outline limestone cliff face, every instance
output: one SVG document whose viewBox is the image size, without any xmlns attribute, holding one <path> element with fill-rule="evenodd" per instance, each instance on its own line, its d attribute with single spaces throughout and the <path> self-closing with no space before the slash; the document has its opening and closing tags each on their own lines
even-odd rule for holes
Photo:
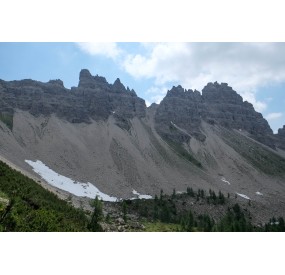
<svg viewBox="0 0 285 275">
<path fill-rule="evenodd" d="M 118 78 L 114 84 L 109 84 L 104 77 L 96 76 L 92 76 L 88 70 L 85 69 L 80 72 L 78 87 L 72 87 L 71 90 L 64 88 L 62 80 L 52 80 L 46 83 L 30 80 L 13 81 L 9 82 L 0 80 L 0 113 L 7 115 L 13 115 L 14 110 L 17 109 L 28 111 L 35 116 L 43 115 L 47 116 L 54 114 L 59 117 L 73 123 L 90 122 L 90 119 L 99 120 L 107 119 L 109 115 L 113 114 L 118 121 L 129 119 L 135 116 L 144 117 L 146 108 L 144 100 L 137 97 L 136 93 L 132 90 L 126 89 Z"/>
<path fill-rule="evenodd" d="M 278 132 L 275 136 L 277 146 L 282 149 L 285 150 L 285 124 L 282 129 L 281 127 L 278 131 Z"/>
<path fill-rule="evenodd" d="M 224 83 L 219 84 L 216 82 L 214 83 L 209 83 L 202 91 L 202 96 L 204 100 L 206 111 L 204 117 L 206 119 L 212 119 L 214 122 L 226 127 L 234 129 L 239 129 L 247 131 L 254 139 L 271 147 L 274 147 L 272 136 L 273 133 L 267 121 L 263 118 L 262 114 L 255 111 L 252 105 L 246 101 L 243 101 L 242 97 L 235 92 L 228 84 Z"/>
<path fill-rule="evenodd" d="M 196 136 L 199 140 L 204 141 L 206 137 L 200 132 L 200 125 L 202 120 L 212 124 L 216 124 L 228 128 L 245 130 L 255 139 L 269 146 L 274 147 L 272 136 L 272 131 L 268 123 L 260 113 L 256 112 L 251 104 L 243 100 L 241 96 L 237 94 L 234 90 L 225 83 L 218 84 L 217 82 L 208 84 L 203 88 L 201 95 L 198 91 L 185 90 L 180 86 L 174 87 L 169 91 L 159 106 L 155 118 L 157 131 L 163 136 L 167 138 L 171 138 L 177 141 L 188 141 L 192 136 Z M 189 135 L 178 129 L 180 128 L 185 130 Z"/>
<path fill-rule="evenodd" d="M 62 81 L 58 79 L 44 83 L 28 79 L 17 81 L 6 81 L 0 80 L 0 119 L 12 128 L 14 113 L 16 109 L 27 111 L 36 116 L 48 116 L 54 114 L 61 119 L 74 123 L 88 123 L 92 120 L 106 120 L 111 115 L 115 118 L 117 126 L 129 130 L 131 126 L 129 120 L 134 117 L 143 118 L 146 114 L 146 108 L 145 101 L 137 96 L 135 91 L 125 87 L 118 78 L 113 84 L 108 83 L 103 76 L 92 76 L 88 70 L 84 69 L 80 71 L 78 87 L 65 88 Z M 274 136 L 267 122 L 260 113 L 256 112 L 251 104 L 243 100 L 227 83 L 209 83 L 203 88 L 202 93 L 198 91 L 186 90 L 180 86 L 174 87 L 170 90 L 160 104 L 156 107 L 155 122 L 157 132 L 163 137 L 180 143 L 189 141 L 193 136 L 202 142 L 206 140 L 206 136 L 202 132 L 200 128 L 202 121 L 212 124 L 232 129 L 245 130 L 254 139 L 273 148 L 276 146 L 284 148 L 284 126 L 278 134 Z"/>
<path fill-rule="evenodd" d="M 174 87 L 170 90 L 160 104 L 157 109 L 155 117 L 156 129 L 160 135 L 167 139 L 171 139 L 178 142 L 186 142 L 190 140 L 191 136 L 189 135 L 200 135 L 199 127 L 201 123 L 201 118 L 204 111 L 203 100 L 199 91 L 185 90 L 180 86 Z M 185 130 L 186 132 L 181 131 L 176 127 L 180 127 Z M 202 141 L 205 138 L 201 134 Z"/>
</svg>

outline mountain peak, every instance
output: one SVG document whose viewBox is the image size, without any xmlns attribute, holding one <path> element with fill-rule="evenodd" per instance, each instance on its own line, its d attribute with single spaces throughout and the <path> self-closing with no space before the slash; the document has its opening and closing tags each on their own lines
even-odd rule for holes
<svg viewBox="0 0 285 275">
<path fill-rule="evenodd" d="M 92 76 L 89 70 L 87 69 L 82 69 L 80 72 L 79 79 L 81 80 L 83 78 L 92 78 Z"/>
<path fill-rule="evenodd" d="M 92 76 L 88 69 L 83 69 L 80 71 L 79 78 L 79 83 L 78 87 L 87 88 L 94 88 L 104 86 L 104 87 L 109 85 L 105 78 L 101 76 L 95 75 L 97 76 Z"/>
<path fill-rule="evenodd" d="M 112 88 L 114 88 L 112 89 L 116 92 L 125 92 L 127 91 L 125 87 L 121 82 L 119 78 L 117 78 L 114 83 Z"/>
<path fill-rule="evenodd" d="M 209 82 L 202 90 L 202 95 L 206 102 L 214 102 L 219 103 L 226 102 L 232 104 L 241 104 L 243 101 L 242 97 L 235 91 L 226 83 L 222 83 L 220 84 L 217 82 L 211 83 L 213 82 Z"/>
<path fill-rule="evenodd" d="M 283 128 L 278 129 L 278 135 L 283 136 L 285 137 L 285 125 L 283 125 Z"/>
<path fill-rule="evenodd" d="M 64 85 L 63 81 L 59 79 L 54 79 L 56 80 L 49 80 L 48 84 L 49 83 L 50 84 L 59 86 L 64 87 Z"/>
</svg>

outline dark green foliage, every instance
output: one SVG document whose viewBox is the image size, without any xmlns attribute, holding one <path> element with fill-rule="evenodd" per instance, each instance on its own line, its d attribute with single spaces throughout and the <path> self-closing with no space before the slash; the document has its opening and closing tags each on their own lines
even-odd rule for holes
<svg viewBox="0 0 285 275">
<path fill-rule="evenodd" d="M 205 199 L 207 199 L 207 203 L 213 203 L 214 205 L 218 204 L 222 205 L 225 204 L 226 200 L 224 194 L 220 191 L 219 190 L 218 197 L 215 192 L 210 189 L 209 192 L 209 196 Z"/>
<path fill-rule="evenodd" d="M 157 201 L 158 203 L 158 196 L 156 194 L 154 199 L 156 203 Z"/>
<path fill-rule="evenodd" d="M 13 128 L 13 114 L 0 113 L 0 119 L 11 131 Z"/>
<path fill-rule="evenodd" d="M 88 224 L 88 228 L 90 231 L 97 232 L 103 231 L 101 226 L 100 223 L 103 219 L 103 217 L 102 202 L 98 199 L 97 195 L 96 197 L 93 204 L 94 208 L 94 210 L 92 214 L 90 223 Z"/>
<path fill-rule="evenodd" d="M 180 223 L 181 227 L 181 231 L 185 231 L 189 232 L 193 231 L 194 223 L 194 218 L 193 214 L 191 210 L 189 210 L 186 214 L 182 216 Z"/>
<path fill-rule="evenodd" d="M 176 196 L 176 191 L 174 187 L 172 195 L 172 199 L 174 199 Z"/>
<path fill-rule="evenodd" d="M 202 168 L 202 164 L 194 157 L 180 144 L 169 139 L 165 139 L 166 143 L 179 155 L 181 156 L 188 161 L 201 168 Z"/>
<path fill-rule="evenodd" d="M 232 208 L 228 208 L 226 215 L 220 221 L 217 226 L 217 231 L 227 232 L 248 232 L 253 231 L 253 228 L 251 224 L 246 218 L 243 212 L 238 204 L 235 204 Z"/>
<path fill-rule="evenodd" d="M 263 231 L 270 232 L 285 232 L 285 225 L 283 217 L 280 217 L 277 219 L 274 217 L 270 219 L 269 223 L 265 224 L 265 230 Z"/>
<path fill-rule="evenodd" d="M 123 206 L 123 218 L 126 223 L 127 221 L 127 206 L 126 201 L 123 201 L 122 208 Z"/>
<path fill-rule="evenodd" d="M 195 194 L 192 188 L 188 187 L 187 188 L 187 195 L 191 196 L 189 197 L 194 197 L 195 195 Z"/>
<path fill-rule="evenodd" d="M 163 190 L 161 188 L 160 195 L 160 200 L 164 199 L 163 198 Z"/>
<path fill-rule="evenodd" d="M 278 175 L 285 174 L 285 159 L 271 151 L 268 150 L 264 147 L 256 143 L 241 135 L 237 135 L 237 134 L 231 131 L 224 129 L 222 137 L 226 143 L 232 147 L 235 151 L 241 155 L 254 166 L 258 169 L 264 173 L 271 175 Z"/>
<path fill-rule="evenodd" d="M 106 223 L 111 223 L 111 217 L 109 213 L 106 215 L 106 220 L 105 218 Z"/>
<path fill-rule="evenodd" d="M 79 209 L 76 209 L 63 200 L 58 199 L 56 195 L 48 191 L 32 180 L 11 168 L 2 162 L 0 162 L 0 190 L 6 194 L 10 201 L 9 205 L 6 210 L 5 214 L 0 217 L 0 224 L 3 231 L 86 231 L 88 220 L 83 211 Z"/>
<path fill-rule="evenodd" d="M 223 194 L 222 195 L 221 191 L 219 191 L 218 198 L 218 204 L 225 204 L 225 198 Z"/>
<path fill-rule="evenodd" d="M 207 213 L 199 214 L 191 211 L 191 206 L 187 209 L 176 208 L 177 205 L 181 205 L 185 206 L 187 198 L 192 201 L 197 199 L 203 201 L 207 200 L 209 204 L 220 205 L 228 204 L 227 200 L 220 190 L 217 196 L 213 190 L 209 190 L 209 196 L 204 190 L 200 189 L 196 192 L 188 186 L 187 193 L 181 194 L 169 195 L 163 194 L 163 191 L 160 192 L 160 199 L 156 196 L 154 200 L 134 200 L 128 209 L 140 214 L 147 223 L 149 229 L 151 224 L 155 225 L 159 224 L 162 229 L 164 224 L 165 225 L 175 231 L 180 231 L 191 232 L 195 231 L 204 232 L 240 232 L 263 231 L 285 231 L 285 223 L 283 218 L 273 219 L 264 227 L 252 227 L 250 214 L 247 209 L 243 210 L 237 203 L 227 209 L 225 215 L 220 218 L 220 220 L 216 221 L 211 217 L 211 213 Z"/>
<path fill-rule="evenodd" d="M 199 215 L 197 219 L 198 220 L 197 223 L 197 227 L 198 231 L 211 232 L 214 225 L 215 224 L 213 219 L 211 219 L 209 215 L 203 214 L 204 215 Z"/>
</svg>

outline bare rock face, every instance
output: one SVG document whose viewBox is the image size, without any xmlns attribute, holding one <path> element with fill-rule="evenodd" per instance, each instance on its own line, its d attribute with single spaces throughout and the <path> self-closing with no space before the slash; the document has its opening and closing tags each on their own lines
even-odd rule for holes
<svg viewBox="0 0 285 275">
<path fill-rule="evenodd" d="M 134 90 L 125 87 L 118 78 L 112 85 L 102 76 L 92 76 L 88 70 L 84 69 L 80 71 L 78 87 L 65 88 L 62 81 L 58 79 L 44 83 L 28 79 L 17 81 L 7 81 L 0 80 L 0 118 L 11 129 L 13 125 L 13 114 L 16 109 L 28 111 L 35 116 L 49 116 L 53 113 L 60 118 L 73 123 L 89 123 L 91 119 L 98 120 L 106 120 L 111 115 L 115 118 L 117 126 L 127 130 L 131 129 L 129 119 L 135 117 L 144 118 L 146 114 L 146 108 L 144 100 L 138 97 Z M 274 135 L 267 122 L 260 113 L 256 112 L 251 104 L 243 100 L 227 83 L 209 83 L 203 88 L 202 92 L 184 89 L 180 85 L 169 90 L 166 96 L 159 105 L 155 107 L 155 120 L 156 130 L 163 138 L 181 143 L 188 142 L 193 136 L 202 142 L 206 141 L 206 136 L 201 132 L 201 121 L 233 129 L 244 130 L 254 139 L 273 148 L 277 145 L 284 148 L 284 127 L 279 131 L 278 135 Z"/>
<path fill-rule="evenodd" d="M 255 111 L 252 105 L 246 101 L 243 101 L 242 97 L 235 92 L 228 84 L 224 83 L 219 84 L 217 82 L 213 83 L 208 83 L 202 91 L 202 95 L 205 106 L 204 118 L 213 120 L 213 122 L 228 128 L 245 130 L 256 140 L 269 146 L 274 148 L 274 145 L 272 137 L 273 133 L 267 121 L 263 118 L 262 114 Z"/>
<path fill-rule="evenodd" d="M 265 144 L 274 148 L 274 143 L 272 137 L 273 133 L 267 121 L 263 118 L 261 114 L 255 111 L 252 104 L 243 101 L 242 97 L 235 92 L 235 91 L 225 83 L 218 84 L 217 82 L 209 83 L 202 89 L 202 95 L 197 91 L 185 90 L 180 86 L 174 87 L 169 91 L 159 106 L 155 116 L 156 128 L 159 133 L 164 137 L 179 142 L 188 141 L 193 135 L 201 141 L 204 141 L 206 137 L 201 133 L 200 129 L 201 121 L 203 120 L 211 124 L 215 124 L 232 129 L 239 129 L 247 131 L 253 138 Z"/>
<path fill-rule="evenodd" d="M 127 128 L 127 120 L 133 118 L 134 116 L 145 117 L 145 103 L 143 99 L 137 97 L 135 92 L 125 88 L 118 78 L 113 85 L 108 83 L 104 77 L 98 76 L 92 76 L 88 70 L 84 69 L 80 73 L 78 87 L 72 87 L 71 90 L 65 88 L 61 80 L 51 80 L 46 83 L 32 80 L 10 81 L 12 82 L 0 81 L 0 114 L 5 114 L 13 115 L 14 110 L 17 109 L 28 111 L 35 116 L 43 115 L 47 116 L 54 114 L 59 117 L 73 123 L 79 123 L 83 122 L 88 123 L 90 119 L 101 120 L 107 119 L 110 115 L 114 115 L 120 126 Z"/>
<path fill-rule="evenodd" d="M 172 88 L 167 94 L 158 107 L 156 113 L 155 117 L 156 129 L 161 136 L 168 139 L 178 142 L 188 142 L 191 137 L 190 135 L 200 132 L 199 127 L 201 123 L 201 116 L 203 112 L 203 101 L 201 95 L 198 91 L 184 90 L 180 85 Z M 183 130 L 179 130 L 179 128 L 186 130 L 184 133 Z"/>
<path fill-rule="evenodd" d="M 281 127 L 278 131 L 278 135 L 281 137 L 285 138 L 285 126 L 284 124 L 282 129 Z"/>
<path fill-rule="evenodd" d="M 280 149 L 285 150 L 285 126 L 284 124 L 283 128 L 278 129 L 278 133 L 275 136 L 277 145 Z"/>
</svg>

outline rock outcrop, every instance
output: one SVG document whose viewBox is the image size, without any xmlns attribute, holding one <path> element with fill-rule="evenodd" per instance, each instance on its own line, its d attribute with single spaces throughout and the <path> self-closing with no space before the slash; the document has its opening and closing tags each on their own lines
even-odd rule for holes
<svg viewBox="0 0 285 275">
<path fill-rule="evenodd" d="M 61 80 L 51 80 L 47 83 L 31 80 L 12 81 L 8 82 L 0 80 L 0 114 L 5 116 L 9 115 L 13 115 L 14 110 L 17 109 L 28 111 L 35 116 L 43 115 L 47 116 L 54 114 L 59 117 L 73 123 L 90 122 L 90 119 L 99 120 L 106 120 L 110 115 L 114 115 L 120 126 L 127 128 L 127 120 L 135 116 L 144 117 L 146 108 L 144 100 L 137 97 L 136 93 L 132 90 L 126 89 L 118 78 L 114 84 L 109 84 L 104 77 L 98 76 L 92 76 L 88 70 L 84 69 L 80 72 L 78 87 L 72 87 L 71 90 L 65 88 Z"/>
<path fill-rule="evenodd" d="M 276 143 L 279 148 L 283 150 L 285 150 L 285 126 L 284 124 L 283 128 L 278 129 L 278 133 L 275 135 Z"/>
<path fill-rule="evenodd" d="M 273 133 L 267 121 L 263 118 L 261 114 L 255 111 L 252 105 L 246 101 L 243 101 L 242 97 L 235 92 L 228 84 L 224 83 L 219 84 L 216 82 L 214 83 L 208 83 L 203 89 L 201 95 L 199 91 L 185 90 L 180 86 L 174 87 L 169 91 L 159 106 L 155 118 L 157 131 L 164 137 L 178 142 L 187 141 L 193 136 L 197 137 L 200 141 L 204 141 L 206 137 L 200 132 L 200 127 L 202 120 L 211 124 L 216 124 L 224 127 L 246 131 L 255 139 L 269 146 L 275 148 L 272 137 Z"/>
<path fill-rule="evenodd" d="M 28 111 L 35 116 L 49 116 L 53 114 L 60 118 L 73 123 L 88 123 L 92 120 L 106 120 L 111 115 L 115 118 L 117 126 L 127 130 L 131 129 L 129 119 L 135 117 L 144 118 L 146 114 L 146 108 L 144 100 L 138 97 L 133 89 L 126 88 L 118 78 L 112 85 L 102 76 L 92 76 L 88 70 L 84 69 L 80 71 L 78 87 L 65 88 L 62 81 L 58 79 L 45 83 L 28 79 L 17 81 L 6 81 L 0 80 L 0 119 L 11 129 L 13 125 L 13 114 L 16 109 Z M 275 149 L 275 144 L 284 148 L 282 141 L 284 137 L 284 128 L 280 130 L 279 136 L 274 135 L 267 122 L 260 113 L 256 112 L 251 104 L 244 100 L 227 83 L 207 83 L 201 93 L 196 90 L 186 90 L 180 86 L 173 87 L 159 105 L 155 107 L 155 123 L 157 132 L 164 138 L 180 143 L 187 142 L 194 137 L 202 142 L 206 140 L 206 136 L 201 131 L 201 121 L 233 129 L 244 130 L 254 139 Z"/>
</svg>

